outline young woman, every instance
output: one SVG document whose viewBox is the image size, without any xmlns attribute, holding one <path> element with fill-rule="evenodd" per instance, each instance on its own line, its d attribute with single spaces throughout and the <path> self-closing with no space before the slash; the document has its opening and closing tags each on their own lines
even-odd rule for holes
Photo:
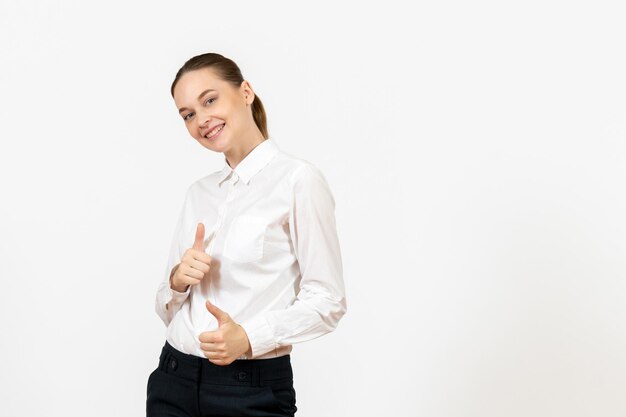
<svg viewBox="0 0 626 417">
<path fill-rule="evenodd" d="M 219 54 L 207 53 L 189 59 L 178 72 L 171 87 L 171 93 L 180 116 L 191 136 L 205 148 L 225 155 L 223 168 L 193 182 L 188 188 L 175 230 L 168 262 L 156 296 L 156 311 L 167 327 L 166 338 L 157 367 L 147 379 L 147 416 L 293 416 L 297 409 L 290 356 L 292 345 L 319 337 L 334 330 L 347 310 L 340 249 L 334 215 L 335 201 L 323 174 L 310 162 L 283 152 L 268 134 L 264 107 L 250 84 L 233 61 Z"/>
</svg>

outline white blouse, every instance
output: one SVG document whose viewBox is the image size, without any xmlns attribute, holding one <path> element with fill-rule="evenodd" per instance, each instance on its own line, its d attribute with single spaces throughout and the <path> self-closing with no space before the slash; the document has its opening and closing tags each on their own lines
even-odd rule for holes
<svg viewBox="0 0 626 417">
<path fill-rule="evenodd" d="M 167 327 L 166 340 L 179 351 L 205 358 L 198 339 L 200 333 L 218 329 L 217 319 L 206 310 L 206 299 L 231 316 L 246 332 L 251 343 L 252 356 L 241 355 L 240 359 L 259 359 L 282 356 L 292 352 L 292 345 L 319 337 L 334 330 L 347 309 L 340 248 L 334 215 L 335 201 L 323 174 L 312 163 L 281 151 L 273 137 L 258 144 L 233 170 L 224 157 L 224 167 L 192 183 L 187 190 L 185 200 L 176 225 L 168 261 L 156 295 L 156 311 Z M 198 221 L 205 224 L 205 251 L 213 258 L 209 274 L 199 284 L 190 286 L 184 294 L 171 289 L 169 279 L 172 268 L 179 263 L 185 251 L 193 245 Z"/>
</svg>

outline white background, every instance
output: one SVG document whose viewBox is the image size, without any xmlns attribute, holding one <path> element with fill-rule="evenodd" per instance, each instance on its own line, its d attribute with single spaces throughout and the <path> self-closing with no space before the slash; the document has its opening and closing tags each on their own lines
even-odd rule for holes
<svg viewBox="0 0 626 417">
<path fill-rule="evenodd" d="M 41 1 L 3 1 L 0 6 L 0 186 L 1 325 L 0 416 L 145 416 L 146 378 L 156 366 L 166 330 L 154 310 L 154 296 L 164 268 L 174 224 L 188 184 L 222 166 L 222 156 L 204 149 L 189 136 L 168 92 L 175 73 L 188 57 L 216 51 L 234 60 L 266 106 L 270 133 L 283 150 L 312 161 L 324 172 L 334 194 L 349 310 L 334 333 L 293 347 L 292 358 L 299 416 L 565 417 L 626 415 L 626 197 L 623 189 L 626 171 L 626 17 L 618 2 L 587 1 L 361 2 L 125 2 Z"/>
</svg>

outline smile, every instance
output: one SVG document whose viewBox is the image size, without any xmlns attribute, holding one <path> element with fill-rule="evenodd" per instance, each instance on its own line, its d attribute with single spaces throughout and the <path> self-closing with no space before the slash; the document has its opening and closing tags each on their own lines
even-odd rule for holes
<svg viewBox="0 0 626 417">
<path fill-rule="evenodd" d="M 212 131 L 208 132 L 205 136 L 205 138 L 209 139 L 213 139 L 219 136 L 225 125 L 225 123 L 213 129 Z"/>
</svg>

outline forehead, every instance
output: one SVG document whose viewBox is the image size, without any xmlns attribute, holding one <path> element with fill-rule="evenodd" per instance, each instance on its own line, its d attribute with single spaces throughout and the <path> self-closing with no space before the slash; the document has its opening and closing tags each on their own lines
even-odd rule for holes
<svg viewBox="0 0 626 417">
<path fill-rule="evenodd" d="M 224 91 L 228 86 L 229 84 L 219 78 L 214 71 L 208 68 L 202 68 L 200 69 L 191 71 L 181 76 L 174 90 L 174 99 L 177 105 L 181 106 L 186 104 L 190 104 L 198 100 L 200 94 L 208 89 L 213 89 L 219 92 Z"/>
</svg>

